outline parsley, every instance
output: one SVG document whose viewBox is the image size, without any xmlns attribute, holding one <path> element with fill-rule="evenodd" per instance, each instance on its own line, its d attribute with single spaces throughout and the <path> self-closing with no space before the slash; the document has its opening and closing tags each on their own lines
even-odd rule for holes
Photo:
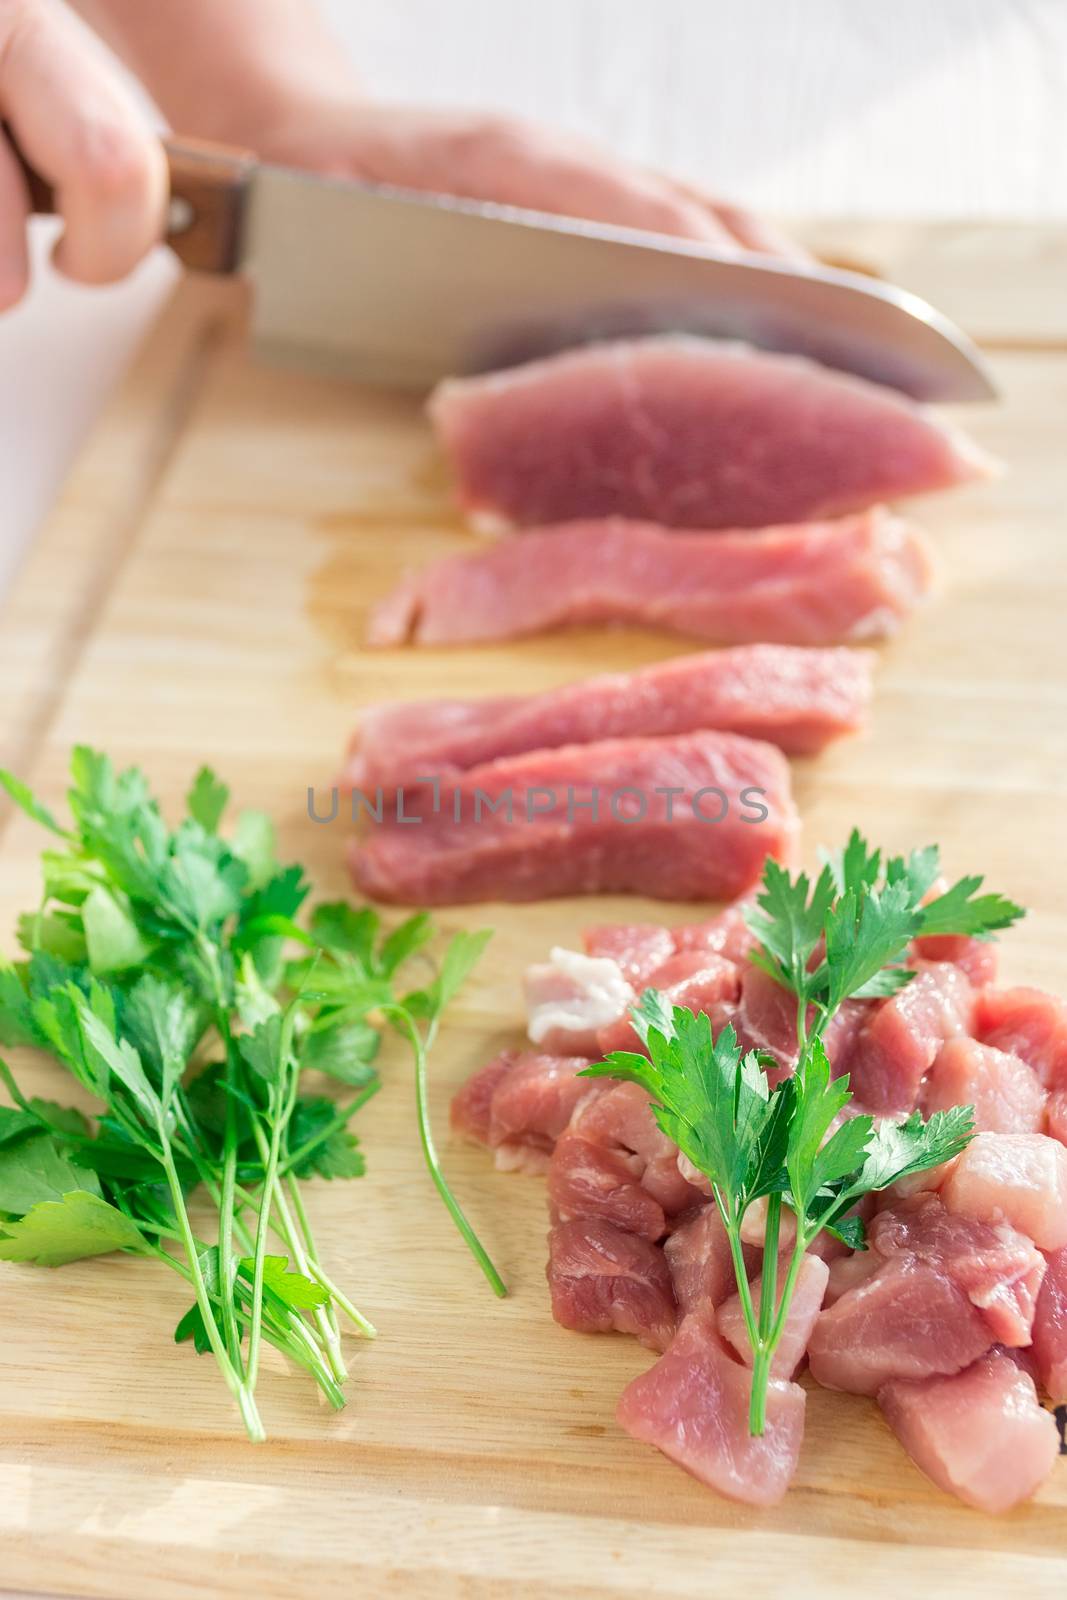
<svg viewBox="0 0 1067 1600">
<path fill-rule="evenodd" d="M 986 938 L 1020 918 L 1022 909 L 997 894 L 980 895 L 981 878 L 964 878 L 944 893 L 931 895 L 940 870 L 936 847 L 885 860 L 854 830 L 843 853 L 827 861 L 814 881 L 767 860 L 759 899 L 746 919 L 760 942 L 751 959 L 797 998 L 798 1059 L 795 1074 L 770 1090 L 760 1055 L 742 1051 L 729 1024 L 713 1039 L 709 1018 L 669 1004 L 662 994 L 648 990 L 631 1012 L 648 1055 L 617 1051 L 584 1073 L 636 1081 L 649 1092 L 658 1125 L 708 1180 L 730 1244 L 738 1292 L 753 1356 L 750 1432 L 763 1433 L 771 1361 L 782 1336 L 803 1255 L 819 1232 L 827 1228 L 854 1248 L 865 1248 L 862 1224 L 853 1213 L 857 1200 L 904 1177 L 939 1165 L 961 1152 L 973 1133 L 973 1108 L 960 1106 L 924 1121 L 917 1112 L 897 1124 L 851 1113 L 848 1077 L 833 1078 L 823 1042 L 826 1027 L 848 998 L 892 996 L 913 978 L 903 963 L 912 939 L 935 931 Z M 766 1201 L 764 1256 L 758 1306 L 754 1301 L 742 1253 L 741 1225 L 756 1201 Z M 795 1214 L 796 1234 L 779 1294 L 779 1237 L 783 1202 Z"/>
<path fill-rule="evenodd" d="M 179 825 L 169 828 L 139 769 L 117 770 L 106 756 L 82 746 L 72 752 L 69 831 L 17 779 L 0 771 L 0 787 L 55 838 L 43 855 L 41 905 L 18 920 L 24 961 L 0 966 L 0 1040 L 49 1053 L 99 1104 L 95 1118 L 22 1094 L 6 1063 L 0 1073 L 14 1104 L 0 1108 L 0 1259 L 51 1266 L 119 1250 L 152 1257 L 184 1278 L 194 1297 L 174 1336 L 213 1356 L 253 1440 L 265 1436 L 255 1394 L 264 1341 L 308 1372 L 334 1407 L 344 1405 L 340 1318 L 370 1338 L 376 1330 L 323 1269 L 300 1187 L 306 1178 L 352 1179 L 364 1173 L 364 1156 L 349 1123 L 380 1087 L 375 1062 L 387 1027 L 409 1040 L 414 1055 L 418 1129 L 434 1183 L 496 1293 L 504 1287 L 440 1172 L 429 1124 L 426 1094 L 427 1055 L 443 1011 L 479 956 L 487 935 L 458 934 L 433 962 L 434 923 L 422 912 L 384 934 L 376 911 L 340 903 L 316 907 L 306 930 L 298 920 L 309 891 L 301 867 L 278 864 L 270 819 L 248 811 L 223 833 L 229 790 L 207 767 L 195 775 Z M 191 1223 L 188 1200 L 194 1188 L 215 1214 L 209 1243 Z M 331 1080 L 357 1092 L 339 1105 L 317 1086 Z M 405 992 L 404 975 L 417 959 L 429 978 Z"/>
</svg>

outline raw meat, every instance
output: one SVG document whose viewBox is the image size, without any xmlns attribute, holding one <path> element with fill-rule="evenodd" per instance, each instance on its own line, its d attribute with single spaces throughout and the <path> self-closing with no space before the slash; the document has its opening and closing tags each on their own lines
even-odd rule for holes
<svg viewBox="0 0 1067 1600">
<path fill-rule="evenodd" d="M 1046 1104 L 1046 1125 L 1045 1130 L 1049 1136 L 1057 1140 L 1062 1144 L 1067 1145 L 1067 1089 L 1056 1089 L 1049 1094 Z"/>
<path fill-rule="evenodd" d="M 547 1158 L 578 1105 L 600 1091 L 598 1083 L 577 1076 L 588 1063 L 586 1057 L 568 1057 L 506 1050 L 469 1079 L 452 1100 L 451 1119 L 453 1130 L 493 1149 L 497 1166 L 502 1169 L 544 1170 Z"/>
<path fill-rule="evenodd" d="M 1042 1250 L 1056 1251 L 1067 1245 L 1067 1147 L 1040 1133 L 979 1133 L 966 1148 L 941 1189 L 942 1198 L 950 1211 L 991 1223 L 1005 1221 L 1027 1235 Z"/>
<path fill-rule="evenodd" d="M 553 1317 L 561 1326 L 583 1332 L 616 1331 L 632 1335 L 651 1349 L 665 1350 L 675 1332 L 676 1314 L 670 1276 L 662 1250 L 653 1243 L 600 1221 L 585 1219 L 558 1223 L 550 1231 L 547 1272 Z"/>
<path fill-rule="evenodd" d="M 739 974 L 736 965 L 720 956 L 693 951 L 672 957 L 648 979 L 648 986 L 661 991 L 672 1005 L 682 1007 L 697 1014 L 706 1013 L 712 1018 L 712 1030 L 715 1035 L 728 1017 L 739 990 Z M 605 1055 L 618 1050 L 645 1053 L 645 1048 L 628 1017 L 624 1015 L 621 1019 L 602 1028 L 598 1035 L 598 1054 Z"/>
<path fill-rule="evenodd" d="M 959 1105 L 973 1105 L 975 1113 L 975 1125 L 978 1130 L 999 1133 L 1041 1132 L 1044 1124 L 1046 1093 L 1031 1068 L 1019 1057 L 979 1043 L 973 1039 L 960 1036 L 948 1041 L 937 1056 L 922 1086 L 921 1104 L 924 1116 Z"/>
<path fill-rule="evenodd" d="M 1051 1089 L 1067 1088 L 1067 1002 L 1035 988 L 1020 987 L 1006 990 L 987 989 L 979 996 L 975 1032 L 983 1042 L 1019 1056 L 1034 1070 L 1044 1086 Z"/>
<path fill-rule="evenodd" d="M 675 951 L 679 953 L 696 950 L 721 955 L 737 964 L 743 962 L 757 943 L 755 935 L 749 930 L 746 920 L 746 912 L 753 903 L 751 896 L 737 901 L 716 916 L 706 921 L 680 925 L 672 929 Z"/>
<path fill-rule="evenodd" d="M 532 964 L 524 974 L 524 993 L 527 1012 L 527 1032 L 531 1042 L 548 1050 L 593 1057 L 598 1054 L 597 1033 L 624 1015 L 637 998 L 614 959 L 593 957 L 554 946 L 548 963 Z"/>
<path fill-rule="evenodd" d="M 790 1379 L 804 1359 L 808 1342 L 821 1308 L 829 1275 L 829 1266 L 816 1255 L 806 1254 L 800 1266 L 782 1337 L 771 1363 L 771 1373 L 774 1378 Z M 717 1321 L 718 1330 L 748 1366 L 752 1365 L 752 1351 L 738 1293 L 734 1294 L 719 1307 Z M 762 1274 L 751 1283 L 753 1305 L 758 1308 Z M 778 1289 L 780 1293 L 789 1262 L 788 1257 L 783 1257 L 779 1264 Z"/>
<path fill-rule="evenodd" d="M 706 732 L 670 739 L 615 740 L 504 759 L 464 773 L 444 810 L 414 825 L 384 821 L 351 847 L 350 866 L 360 892 L 382 901 L 427 906 L 496 899 L 520 901 L 572 894 L 635 892 L 661 899 L 729 899 L 754 885 L 768 854 L 788 861 L 799 829 L 785 757 L 773 746 L 730 734 Z"/>
<path fill-rule="evenodd" d="M 492 1099 L 497 1089 L 521 1057 L 521 1052 L 509 1050 L 501 1053 L 468 1079 L 452 1099 L 450 1110 L 450 1119 L 453 1132 L 474 1142 L 489 1145 Z"/>
<path fill-rule="evenodd" d="M 1054 1418 L 1040 1407 L 1032 1379 L 1007 1355 L 994 1350 L 955 1376 L 889 1382 L 879 1391 L 878 1401 L 887 1421 L 917 1466 L 943 1489 L 980 1510 L 990 1513 L 1002 1513 L 1032 1495 L 1052 1470 L 1058 1451 L 1058 1434 Z"/>
<path fill-rule="evenodd" d="M 448 783 L 462 772 L 505 756 L 610 738 L 660 737 L 714 728 L 766 739 L 792 755 L 813 755 L 838 738 L 863 728 L 872 694 L 868 654 L 848 649 L 807 650 L 789 646 L 754 645 L 676 658 L 636 672 L 605 674 L 537 694 L 458 700 L 427 700 L 373 705 L 362 716 L 343 776 L 344 787 L 370 791 L 401 788 L 432 777 Z"/>
<path fill-rule="evenodd" d="M 671 1217 L 699 1203 L 702 1197 L 679 1172 L 677 1148 L 656 1123 L 648 1093 L 635 1083 L 601 1080 L 602 1092 L 578 1109 L 571 1122 L 571 1131 L 607 1149 L 635 1159 L 634 1168 L 642 1186 L 662 1207 L 666 1216 Z"/>
<path fill-rule="evenodd" d="M 847 511 L 888 499 L 943 489 L 990 473 L 989 463 L 964 436 L 894 390 L 791 356 L 758 352 L 744 345 L 678 335 L 587 346 L 496 374 L 445 381 L 430 398 L 430 417 L 456 473 L 462 507 L 475 524 L 491 531 L 584 516 L 619 515 L 690 527 L 750 527 Z"/>
<path fill-rule="evenodd" d="M 583 945 L 588 956 L 615 961 L 625 979 L 638 994 L 645 988 L 652 973 L 675 953 L 675 940 L 670 930 L 657 924 L 608 924 L 591 926 L 583 930 Z"/>
<path fill-rule="evenodd" d="M 931 562 L 925 542 L 915 528 L 881 507 L 841 521 L 773 527 L 754 532 L 673 534 L 653 524 L 613 520 L 558 525 L 472 553 L 446 557 L 402 582 L 372 613 L 366 642 L 371 646 L 466 644 L 523 637 L 570 626 L 617 624 L 646 627 L 723 645 L 766 643 L 821 646 L 872 641 L 893 635 L 931 585 Z"/>
<path fill-rule="evenodd" d="M 682 1314 L 719 1306 L 735 1289 L 735 1277 L 730 1244 L 716 1204 L 704 1205 L 680 1223 L 667 1238 L 663 1247 L 670 1270 L 676 1299 Z M 746 1266 L 751 1267 L 757 1258 L 757 1252 L 745 1250 Z"/>
<path fill-rule="evenodd" d="M 803 1435 L 805 1393 L 797 1384 L 773 1378 L 769 1384 L 765 1433 L 755 1438 L 749 1432 L 750 1369 L 735 1358 L 717 1332 L 712 1311 L 697 1311 L 685 1317 L 665 1355 L 646 1373 L 633 1380 L 623 1392 L 616 1412 L 619 1423 L 632 1437 L 655 1446 L 710 1487 L 732 1499 L 760 1506 L 776 1505 L 782 1499 L 795 1472 Z"/>
<path fill-rule="evenodd" d="M 1055 1404 L 1067 1403 L 1067 1248 L 1049 1253 L 1047 1267 L 1037 1302 L 1032 1333 L 1032 1348 L 1042 1387 Z"/>
<path fill-rule="evenodd" d="M 976 989 L 995 982 L 998 966 L 997 948 L 991 941 L 966 936 L 946 935 L 930 935 L 914 940 L 913 953 L 918 960 L 948 962 L 960 968 Z"/>
<path fill-rule="evenodd" d="M 653 1241 L 660 1239 L 668 1229 L 664 1209 L 640 1183 L 645 1164 L 641 1157 L 608 1147 L 573 1130 L 568 1130 L 557 1143 L 548 1166 L 548 1196 L 554 1220 L 594 1219 L 610 1222 L 613 1226 Z"/>
<path fill-rule="evenodd" d="M 914 979 L 894 997 L 877 1004 L 849 1054 L 848 1066 L 851 1090 L 862 1109 L 883 1114 L 907 1112 L 915 1107 L 923 1078 L 945 1042 L 956 1035 L 972 1032 L 974 998 L 970 983 L 960 969 L 949 963 L 933 963 L 920 966 Z"/>
</svg>

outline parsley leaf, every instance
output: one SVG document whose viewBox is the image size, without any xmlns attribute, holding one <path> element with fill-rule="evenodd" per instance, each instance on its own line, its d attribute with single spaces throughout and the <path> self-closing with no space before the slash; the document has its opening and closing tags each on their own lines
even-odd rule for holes
<svg viewBox="0 0 1067 1600">
<path fill-rule="evenodd" d="M 119 1250 L 145 1251 L 148 1247 L 136 1224 L 97 1193 L 75 1189 L 64 1194 L 61 1200 L 46 1200 L 35 1205 L 18 1221 L 0 1224 L 0 1260 L 56 1267 L 70 1262 Z"/>
</svg>

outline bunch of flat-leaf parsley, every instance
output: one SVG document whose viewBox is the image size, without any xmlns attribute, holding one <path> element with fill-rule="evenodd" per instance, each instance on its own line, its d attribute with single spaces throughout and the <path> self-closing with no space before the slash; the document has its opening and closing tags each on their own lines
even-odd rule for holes
<svg viewBox="0 0 1067 1600">
<path fill-rule="evenodd" d="M 754 1052 L 741 1053 L 732 1025 L 713 1038 L 708 1017 L 671 1006 L 659 992 L 647 990 L 631 1015 L 649 1055 L 616 1051 L 585 1074 L 628 1079 L 648 1089 L 659 1126 L 707 1179 L 729 1240 L 742 1311 L 753 1356 L 750 1432 L 763 1433 L 771 1362 L 783 1333 L 803 1253 L 825 1228 L 854 1248 L 864 1248 L 863 1225 L 852 1209 L 863 1195 L 953 1158 L 974 1133 L 972 1107 L 876 1124 L 870 1115 L 843 1115 L 851 1100 L 847 1076 L 833 1078 L 823 1042 L 826 1027 L 847 999 L 891 997 L 915 976 L 904 963 L 910 942 L 923 934 L 956 934 L 987 938 L 1024 914 L 1019 907 L 997 894 L 980 894 L 981 878 L 965 877 L 944 893 L 933 894 L 939 871 L 936 847 L 885 860 L 855 831 L 842 854 L 826 862 L 814 884 L 768 859 L 760 895 L 746 918 L 760 945 L 751 958 L 796 998 L 798 1054 L 795 1073 L 770 1090 L 764 1068 L 776 1064 Z M 745 1268 L 740 1231 L 745 1214 L 757 1200 L 766 1204 L 763 1268 L 757 1306 Z M 795 1214 L 796 1234 L 779 1294 L 780 1222 L 783 1202 Z"/>
</svg>

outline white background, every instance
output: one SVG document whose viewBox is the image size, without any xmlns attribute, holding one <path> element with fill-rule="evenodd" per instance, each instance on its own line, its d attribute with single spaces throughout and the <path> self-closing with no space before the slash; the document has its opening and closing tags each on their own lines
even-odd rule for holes
<svg viewBox="0 0 1067 1600">
<path fill-rule="evenodd" d="M 780 214 L 1067 218 L 1067 0 L 324 0 L 369 93 L 417 102 L 490 106 L 558 123 L 757 208 Z M 108 291 L 77 291 L 53 278 L 38 240 L 41 265 L 30 301 L 0 322 L 0 588 L 57 489 L 71 454 L 172 278 L 169 260 L 150 261 L 133 283 Z"/>
</svg>

